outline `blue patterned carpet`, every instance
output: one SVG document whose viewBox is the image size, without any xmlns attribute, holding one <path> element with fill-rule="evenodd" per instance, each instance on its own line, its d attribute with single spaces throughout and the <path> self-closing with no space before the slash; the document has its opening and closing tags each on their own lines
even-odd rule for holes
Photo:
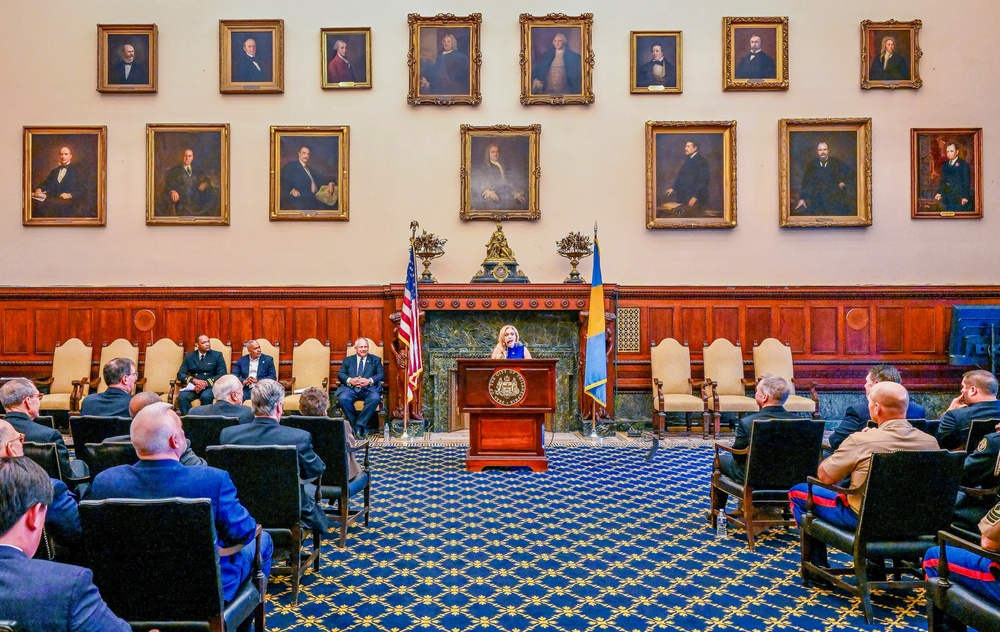
<svg viewBox="0 0 1000 632">
<path fill-rule="evenodd" d="M 373 495 L 371 523 L 351 530 L 346 550 L 325 547 L 320 573 L 305 574 L 297 607 L 291 607 L 289 578 L 272 579 L 266 627 L 275 631 L 340 630 L 388 632 L 502 630 L 514 631 L 632 630 L 926 630 L 923 591 L 875 594 L 876 623 L 867 627 L 855 600 L 841 593 L 801 587 L 798 576 L 798 543 L 795 531 L 774 530 L 765 534 L 751 554 L 741 531 L 735 530 L 719 541 L 705 519 L 711 452 L 710 448 L 662 448 L 651 462 L 644 461 L 645 450 L 628 448 L 560 447 L 549 449 L 550 472 L 464 472 L 465 448 L 433 446 L 407 447 L 378 446 L 372 451 Z"/>
</svg>

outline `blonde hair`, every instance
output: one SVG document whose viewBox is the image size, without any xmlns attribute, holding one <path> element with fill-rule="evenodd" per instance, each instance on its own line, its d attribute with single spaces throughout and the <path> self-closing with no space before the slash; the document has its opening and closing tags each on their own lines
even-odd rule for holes
<svg viewBox="0 0 1000 632">
<path fill-rule="evenodd" d="M 497 345 L 493 349 L 491 356 L 492 359 L 507 359 L 507 346 L 504 337 L 508 330 L 512 330 L 515 335 L 515 344 L 520 343 L 520 338 L 518 330 L 512 325 L 504 325 L 499 332 Z"/>
</svg>

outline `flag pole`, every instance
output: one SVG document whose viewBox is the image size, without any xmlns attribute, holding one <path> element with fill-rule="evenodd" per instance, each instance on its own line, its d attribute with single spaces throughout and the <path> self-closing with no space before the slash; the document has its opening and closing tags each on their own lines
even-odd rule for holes
<svg viewBox="0 0 1000 632">
<path fill-rule="evenodd" d="M 594 439 L 598 439 L 600 438 L 596 430 L 597 412 L 597 400 L 592 397 L 591 399 L 592 407 L 592 430 L 588 438 Z M 590 328 L 589 319 L 594 317 L 594 306 L 589 304 L 588 325 L 588 331 Z M 595 248 L 597 243 L 598 224 L 595 220 L 594 229 L 594 236 Z M 601 298 L 602 304 L 601 312 L 603 315 L 603 294 Z M 593 300 L 593 292 L 591 297 Z M 588 357 L 588 363 L 590 360 Z"/>
<path fill-rule="evenodd" d="M 404 365 L 404 390 L 403 397 L 404 401 L 403 420 L 403 436 L 408 438 L 408 423 L 409 417 L 410 401 L 407 395 L 409 387 L 410 355 L 408 348 Z M 418 221 L 414 220 L 410 223 L 411 234 L 411 238 L 409 242 L 410 250 L 410 257 L 412 260 L 413 254 L 414 244 L 416 237 L 416 232 L 419 226 Z"/>
</svg>

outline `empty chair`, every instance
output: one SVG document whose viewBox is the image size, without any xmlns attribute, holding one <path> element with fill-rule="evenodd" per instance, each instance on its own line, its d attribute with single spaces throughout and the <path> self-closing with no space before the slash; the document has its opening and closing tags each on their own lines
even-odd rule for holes
<svg viewBox="0 0 1000 632">
<path fill-rule="evenodd" d="M 176 392 L 180 386 L 175 378 L 184 356 L 183 346 L 168 338 L 164 338 L 146 347 L 143 377 L 136 383 L 139 389 L 146 392 L 154 392 L 161 396 L 161 400 L 175 405 L 176 399 Z"/>
<path fill-rule="evenodd" d="M 103 471 L 121 465 L 132 465 L 139 461 L 136 450 L 131 442 L 103 442 L 85 444 L 80 451 L 81 456 L 89 465 L 92 478 Z"/>
<path fill-rule="evenodd" d="M 746 387 L 753 385 L 754 381 L 745 379 L 742 352 L 740 347 L 723 338 L 718 338 L 704 348 L 703 356 L 705 380 L 710 383 L 711 388 L 705 402 L 714 415 L 714 434 L 718 434 L 722 412 L 756 412 L 760 409 L 754 399 L 746 396 Z M 710 430 L 706 426 L 705 435 Z"/>
<path fill-rule="evenodd" d="M 210 344 L 212 350 L 218 351 L 222 354 L 226 367 L 227 372 L 231 370 L 232 360 L 232 343 L 224 343 L 220 338 L 210 338 Z M 178 367 L 181 365 L 178 362 Z"/>
<path fill-rule="evenodd" d="M 768 338 L 752 349 L 753 355 L 755 379 L 759 381 L 763 375 L 771 374 L 782 377 L 789 383 L 791 391 L 784 405 L 785 409 L 791 412 L 799 412 L 810 413 L 814 418 L 818 418 L 818 398 L 815 381 L 808 384 L 809 397 L 804 397 L 796 394 L 796 385 L 791 348 L 774 338 Z"/>
<path fill-rule="evenodd" d="M 324 344 L 314 338 L 310 338 L 300 344 L 296 344 L 292 353 L 292 375 L 291 382 L 285 385 L 287 391 L 293 391 L 284 398 L 284 410 L 290 412 L 299 412 L 299 394 L 294 392 L 302 390 L 309 387 L 328 388 L 330 381 L 331 366 L 330 361 L 330 343 Z"/>
<path fill-rule="evenodd" d="M 205 458 L 207 446 L 220 445 L 219 438 L 220 434 L 224 428 L 238 424 L 240 420 L 236 418 L 217 416 L 207 416 L 189 415 L 181 418 L 185 436 L 190 442 L 192 451 L 199 456 Z"/>
<path fill-rule="evenodd" d="M 978 419 L 971 422 L 967 439 L 965 443 L 965 452 L 972 453 L 984 437 L 989 434 L 996 432 L 996 426 L 1000 423 L 1000 419 Z"/>
<path fill-rule="evenodd" d="M 79 412 L 80 402 L 90 391 L 90 376 L 93 352 L 92 348 L 76 338 L 71 338 L 61 345 L 57 345 L 53 353 L 52 376 L 34 381 L 39 388 L 49 387 L 41 405 L 42 410 L 64 410 L 73 413 Z"/>
<path fill-rule="evenodd" d="M 687 345 L 682 345 L 673 338 L 666 338 L 658 344 L 652 345 L 650 350 L 654 420 L 654 427 L 657 433 L 663 433 L 665 429 L 665 412 L 684 412 L 687 430 L 691 429 L 690 413 L 702 413 L 703 427 L 708 428 L 712 412 L 708 407 L 708 399 L 705 391 L 706 381 L 691 378 L 690 350 Z M 700 389 L 700 395 L 696 396 L 691 393 L 694 388 Z"/>
<path fill-rule="evenodd" d="M 130 434 L 131 418 L 82 416 L 75 416 L 70 418 L 70 429 L 73 439 L 74 447 L 78 450 L 88 443 L 100 443 L 108 438 Z M 85 461 L 79 453 L 78 457 Z"/>
</svg>

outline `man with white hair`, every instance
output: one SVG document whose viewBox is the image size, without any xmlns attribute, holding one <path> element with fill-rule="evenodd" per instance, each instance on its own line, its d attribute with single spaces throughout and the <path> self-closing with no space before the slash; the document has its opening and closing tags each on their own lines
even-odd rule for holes
<svg viewBox="0 0 1000 632">
<path fill-rule="evenodd" d="M 238 500 L 236 488 L 225 471 L 207 466 L 184 466 L 178 461 L 188 445 L 180 419 L 167 403 L 155 403 L 140 410 L 131 424 L 130 435 L 140 461 L 136 464 L 113 467 L 95 476 L 89 499 L 99 500 L 109 498 L 156 499 L 173 497 L 192 498 L 209 498 L 212 504 L 219 547 L 226 548 L 241 544 L 247 545 L 236 553 L 219 559 L 225 601 L 232 600 L 239 585 L 249 577 L 252 567 L 256 522 Z M 269 574 L 274 543 L 265 531 L 261 539 L 261 554 L 264 576 Z"/>
<path fill-rule="evenodd" d="M 785 419 L 793 417 L 783 406 L 790 392 L 788 382 L 782 377 L 768 374 L 762 377 L 756 387 L 755 400 L 760 408 L 760 412 L 741 418 L 736 427 L 733 449 L 740 450 L 749 447 L 752 427 L 755 420 Z M 741 484 L 745 482 L 746 474 L 745 467 L 747 459 L 746 455 L 735 455 L 725 452 L 719 452 L 720 470 L 728 477 Z M 723 495 L 722 500 L 724 505 L 727 495 Z"/>
<path fill-rule="evenodd" d="M 277 380 L 277 372 L 274 358 L 262 352 L 261 344 L 256 340 L 252 339 L 245 342 L 247 353 L 243 355 L 233 364 L 231 373 L 242 383 L 243 391 L 242 400 L 250 400 L 252 388 L 258 380 L 267 379 Z"/>
<path fill-rule="evenodd" d="M 212 390 L 215 401 L 212 405 L 194 407 L 190 409 L 189 416 L 217 416 L 235 418 L 242 424 L 249 423 L 255 418 L 252 409 L 243 405 L 244 398 L 243 394 L 244 390 L 239 378 L 233 375 L 225 375 L 217 380 L 213 386 Z"/>
<path fill-rule="evenodd" d="M 357 438 L 361 439 L 368 435 L 370 422 L 374 417 L 381 399 L 381 384 L 385 376 L 381 358 L 369 354 L 369 346 L 367 338 L 361 337 L 354 342 L 355 354 L 345 358 L 338 373 L 339 386 L 337 390 L 337 397 L 344 416 L 351 423 Z M 359 401 L 363 401 L 363 410 L 359 413 L 355 410 L 355 403 Z"/>
</svg>

